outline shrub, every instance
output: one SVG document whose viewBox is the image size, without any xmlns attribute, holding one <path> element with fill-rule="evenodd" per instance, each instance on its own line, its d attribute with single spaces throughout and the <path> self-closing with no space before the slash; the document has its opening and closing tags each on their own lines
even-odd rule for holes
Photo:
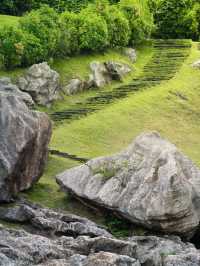
<svg viewBox="0 0 200 266">
<path fill-rule="evenodd" d="M 150 37 L 152 29 L 153 29 L 153 19 L 147 6 L 145 8 L 145 12 L 139 8 L 139 5 L 136 5 L 134 0 L 121 0 L 119 4 L 119 6 L 121 10 L 122 11 L 129 22 L 129 26 L 131 31 L 131 43 L 137 43 L 142 41 L 145 39 Z"/>
<path fill-rule="evenodd" d="M 80 21 L 79 33 L 80 35 L 80 48 L 86 50 L 99 51 L 104 49 L 108 44 L 108 30 L 107 25 L 104 19 L 96 14 L 94 14 L 83 12 L 84 13 L 80 13 L 79 17 Z"/>
<path fill-rule="evenodd" d="M 190 11 L 193 10 L 193 0 L 160 0 L 157 5 L 157 9 L 155 15 L 155 20 L 157 27 L 157 36 L 164 38 L 186 38 L 191 37 L 196 34 L 197 28 L 196 20 L 194 12 Z"/>
<path fill-rule="evenodd" d="M 26 33 L 23 33 L 23 41 L 22 41 L 24 49 L 21 62 L 22 66 L 28 66 L 37 63 L 38 63 L 42 61 L 47 59 L 45 57 L 44 59 L 44 54 L 43 47 L 40 42 L 40 41 L 37 37 L 32 34 L 28 33 L 24 32 Z"/>
<path fill-rule="evenodd" d="M 23 33 L 19 30 L 12 27 L 5 27 L 1 29 L 0 30 L 0 52 L 2 63 L 5 68 L 10 69 L 20 65 L 21 64 L 22 56 L 24 52 L 23 39 Z"/>
<path fill-rule="evenodd" d="M 127 46 L 129 42 L 130 36 L 130 31 L 129 22 L 121 11 L 115 6 L 107 6 L 107 7 L 103 13 L 103 15 L 107 23 L 109 40 L 109 46 L 114 47 L 120 47 Z"/>
<path fill-rule="evenodd" d="M 31 12 L 22 18 L 21 18 L 20 22 L 20 26 L 23 31 L 29 33 L 33 35 L 40 40 L 40 44 L 41 44 L 43 48 L 44 58 L 46 58 L 53 57 L 58 47 L 60 36 L 59 24 L 58 19 L 59 19 L 58 15 L 54 9 L 48 7 L 48 6 L 44 5 L 39 9 Z"/>
<path fill-rule="evenodd" d="M 80 49 L 79 46 L 79 18 L 77 14 L 68 12 L 67 11 L 63 13 L 60 18 L 60 28 L 61 32 L 59 46 L 59 55 L 63 56 L 71 54 L 78 53 Z"/>
<path fill-rule="evenodd" d="M 100 16 L 105 20 L 107 24 L 108 34 L 108 43 L 109 47 L 122 47 L 127 45 L 129 41 L 130 36 L 130 32 L 129 23 L 125 16 L 124 15 L 117 6 L 113 5 L 109 5 L 109 3 L 107 0 L 99 1 L 96 0 L 95 4 L 90 4 L 87 8 L 83 10 L 84 13 L 91 14 L 95 14 L 95 13 L 99 16 Z"/>
</svg>

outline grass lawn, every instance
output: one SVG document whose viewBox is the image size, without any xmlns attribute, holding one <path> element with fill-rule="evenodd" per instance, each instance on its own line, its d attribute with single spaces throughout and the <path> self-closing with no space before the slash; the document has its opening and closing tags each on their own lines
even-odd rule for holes
<svg viewBox="0 0 200 266">
<path fill-rule="evenodd" d="M 0 27 L 7 26 L 14 26 L 14 27 L 18 25 L 19 17 L 6 15 L 0 15 Z"/>
<path fill-rule="evenodd" d="M 154 130 L 158 131 L 166 138 L 177 145 L 180 149 L 200 166 L 200 144 L 199 140 L 200 130 L 200 71 L 192 68 L 191 63 L 200 57 L 200 52 L 197 48 L 197 44 L 193 43 L 190 55 L 174 78 L 168 82 L 164 82 L 158 86 L 140 92 L 127 98 L 114 103 L 100 111 L 90 115 L 83 119 L 74 121 L 70 124 L 64 123 L 58 126 L 54 129 L 53 136 L 50 146 L 53 148 L 83 157 L 93 157 L 111 154 L 119 151 L 124 148 L 141 132 Z M 68 168 L 73 167 L 76 163 L 69 160 L 55 157 L 50 157 L 49 164 L 43 177 L 37 185 L 29 192 L 25 194 L 31 199 L 50 207 L 63 208 L 69 211 L 73 205 L 72 201 L 66 198 L 64 194 L 60 193 L 53 177 L 58 173 Z M 144 63 L 144 57 L 140 56 L 138 62 L 138 72 Z M 76 207 L 77 214 L 83 214 L 83 209 Z M 48 197 L 52 192 L 52 199 Z M 149 60 L 147 55 L 146 60 Z"/>
</svg>

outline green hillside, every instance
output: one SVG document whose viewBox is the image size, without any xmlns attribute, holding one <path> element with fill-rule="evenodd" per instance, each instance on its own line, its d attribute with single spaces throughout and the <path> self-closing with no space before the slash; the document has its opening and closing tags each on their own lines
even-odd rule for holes
<svg viewBox="0 0 200 266">
<path fill-rule="evenodd" d="M 0 16 L 0 27 L 7 26 L 17 26 L 19 19 L 19 18 L 15 16 L 1 15 Z"/>
</svg>

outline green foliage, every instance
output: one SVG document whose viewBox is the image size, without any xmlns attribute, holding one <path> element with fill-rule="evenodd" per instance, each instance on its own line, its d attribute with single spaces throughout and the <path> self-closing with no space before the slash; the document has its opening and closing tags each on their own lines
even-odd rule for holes
<svg viewBox="0 0 200 266">
<path fill-rule="evenodd" d="M 111 178 L 114 177 L 117 171 L 118 170 L 114 168 L 116 167 L 109 167 L 105 165 L 102 166 L 98 168 L 93 170 L 93 175 L 100 174 L 102 175 L 103 179 L 105 182 Z"/>
<path fill-rule="evenodd" d="M 108 44 L 108 30 L 107 25 L 104 19 L 96 14 L 86 13 L 88 12 L 83 12 L 79 14 L 80 23 L 79 32 L 80 44 L 80 48 L 84 50 L 99 51 L 103 50 Z"/>
<path fill-rule="evenodd" d="M 32 34 L 40 40 L 40 44 L 42 45 L 43 49 L 43 58 L 46 59 L 53 56 L 54 55 L 58 45 L 60 37 L 60 31 L 58 21 L 59 18 L 58 15 L 54 9 L 50 8 L 46 5 L 44 5 L 40 9 L 31 12 L 22 18 L 21 17 L 20 23 L 21 29 L 25 32 Z"/>
<path fill-rule="evenodd" d="M 25 66 L 45 60 L 46 61 L 52 58 L 61 58 L 81 52 L 90 51 L 102 51 L 106 48 L 121 47 L 127 46 L 130 43 L 140 41 L 148 37 L 151 30 L 151 24 L 147 23 L 146 14 L 149 12 L 140 12 L 138 0 L 121 0 L 120 5 L 110 5 L 107 0 L 96 0 L 78 13 L 66 11 L 61 14 L 59 14 L 52 8 L 47 5 L 42 5 L 38 10 L 33 10 L 20 19 L 18 27 L 21 35 L 19 42 L 22 44 L 22 50 L 20 56 L 18 50 L 14 60 L 6 60 L 12 55 L 5 55 L 9 51 L 5 49 L 1 54 L 3 57 L 3 63 L 6 68 L 11 67 L 8 63 L 12 61 L 12 67 L 20 65 Z M 54 5 L 59 5 L 61 11 L 65 1 L 54 1 Z M 48 3 L 53 6 L 53 2 L 45 0 L 40 3 Z M 32 1 L 32 6 L 37 7 L 38 1 Z M 85 3 L 89 1 L 77 1 L 77 5 Z M 12 57 L 15 52 L 13 50 Z"/>
<path fill-rule="evenodd" d="M 128 45 L 130 37 L 130 33 L 129 22 L 124 15 L 117 7 L 118 6 L 108 6 L 105 8 L 105 12 L 104 10 L 103 15 L 107 23 L 108 28 L 109 44 L 110 47 L 123 47 Z"/>
<path fill-rule="evenodd" d="M 129 26 L 131 31 L 131 43 L 138 43 L 149 37 L 150 37 L 152 29 L 153 29 L 153 19 L 148 8 L 146 7 L 146 12 L 144 13 L 140 7 L 136 2 L 135 0 L 121 0 L 119 4 L 119 6 L 122 11 L 129 22 Z"/>
<path fill-rule="evenodd" d="M 151 7 L 154 11 L 154 15 L 155 21 L 157 28 L 156 33 L 158 37 L 167 38 L 196 38 L 198 30 L 198 25 L 196 19 L 196 11 L 194 8 L 194 0 L 160 0 L 156 2 L 151 0 Z"/>
<path fill-rule="evenodd" d="M 64 56 L 77 53 L 80 51 L 79 42 L 79 18 L 77 14 L 66 11 L 66 12 L 63 13 L 60 18 L 60 27 L 61 33 L 58 51 L 59 53 L 59 55 Z"/>
<path fill-rule="evenodd" d="M 35 36 L 35 35 L 25 32 L 23 34 L 23 45 L 24 49 L 23 54 L 21 60 L 21 65 L 24 66 L 28 66 L 41 61 L 45 59 L 44 56 L 44 48 L 42 44 L 40 43 L 40 39 Z"/>
<path fill-rule="evenodd" d="M 121 237 L 126 237 L 130 236 L 131 232 L 131 229 L 134 227 L 129 222 L 121 218 L 116 217 L 110 214 L 106 217 L 105 222 L 106 226 L 111 233 L 116 237 L 120 238 Z"/>
<path fill-rule="evenodd" d="M 20 65 L 22 57 L 24 51 L 23 40 L 23 33 L 19 30 L 12 27 L 5 27 L 0 30 L 0 54 L 1 60 L 3 64 L 6 68 L 13 68 Z"/>
</svg>

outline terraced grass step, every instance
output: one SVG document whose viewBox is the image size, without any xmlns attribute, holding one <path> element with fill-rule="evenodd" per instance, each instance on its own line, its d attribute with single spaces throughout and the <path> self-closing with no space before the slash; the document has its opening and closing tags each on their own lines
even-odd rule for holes
<svg viewBox="0 0 200 266">
<path fill-rule="evenodd" d="M 127 97 L 130 93 L 135 93 L 140 90 L 149 88 L 160 84 L 161 82 L 170 80 L 175 75 L 190 52 L 191 44 L 191 40 L 155 40 L 153 44 L 153 49 L 154 53 L 151 59 L 144 67 L 143 72 L 139 77 L 135 78 L 127 85 L 121 85 L 115 88 L 111 91 L 105 92 L 97 91 L 95 96 L 90 97 L 82 101 L 84 102 L 75 103 L 73 107 L 69 109 L 63 110 L 59 112 L 52 113 L 51 116 L 53 120 L 59 122 L 64 120 L 71 121 L 75 119 L 78 119 L 90 113 L 94 112 L 103 108 L 114 101 Z"/>
</svg>

